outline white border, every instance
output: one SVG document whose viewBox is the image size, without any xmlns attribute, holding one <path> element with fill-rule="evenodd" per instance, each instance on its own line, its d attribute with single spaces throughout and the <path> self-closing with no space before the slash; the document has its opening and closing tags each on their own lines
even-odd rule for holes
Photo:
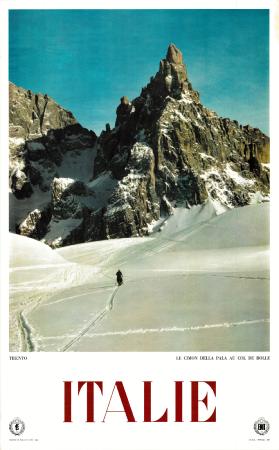
<svg viewBox="0 0 279 450">
<path fill-rule="evenodd" d="M 278 201 L 279 197 L 279 187 L 277 171 L 279 167 L 279 140 L 278 113 L 279 91 L 278 87 L 279 71 L 279 62 L 278 58 L 279 52 L 279 0 L 276 1 L 271 11 L 270 20 L 270 126 L 271 148 L 271 208 L 270 219 L 271 223 L 270 227 L 271 245 L 271 297 L 271 306 L 270 310 L 271 324 L 271 346 L 270 350 L 274 361 L 279 368 L 279 360 L 278 347 L 279 337 L 277 320 L 279 316 L 278 293 L 278 246 L 279 238 L 278 234 L 279 226 Z"/>
<path fill-rule="evenodd" d="M 8 296 L 8 200 L 7 196 L 8 176 L 6 168 L 8 167 L 8 82 L 8 19 L 8 9 L 170 9 L 170 1 L 165 0 L 158 2 L 149 0 L 135 1 L 131 5 L 126 1 L 103 1 L 93 2 L 84 0 L 74 1 L 58 0 L 38 1 L 30 0 L 0 0 L 0 28 L 1 32 L 0 49 L 0 66 L 1 70 L 0 87 L 0 115 L 1 123 L 0 138 L 1 150 L 0 154 L 1 214 L 1 234 L 0 238 L 1 276 L 0 290 L 1 296 L 1 424 L 1 435 L 6 436 L 8 393 L 8 360 L 9 356 L 8 347 L 8 306 L 7 302 Z M 272 5 L 270 21 L 270 36 L 271 40 L 270 51 L 270 117 L 272 168 L 271 190 L 272 194 L 271 209 L 271 337 L 271 352 L 272 360 L 266 367 L 266 378 L 262 381 L 269 384 L 268 373 L 272 374 L 271 381 L 276 379 L 275 375 L 278 371 L 279 356 L 278 351 L 278 327 L 277 322 L 279 315 L 278 301 L 277 270 L 278 264 L 277 247 L 279 230 L 277 205 L 278 201 L 278 184 L 276 172 L 279 168 L 278 159 L 279 144 L 278 139 L 278 81 L 279 77 L 278 62 L 279 48 L 278 44 L 279 34 L 278 13 L 274 2 L 266 0 L 213 0 L 200 0 L 182 1 L 172 0 L 171 9 L 270 9 Z M 57 353 L 46 353 L 42 354 L 32 354 L 32 363 L 51 365 L 59 360 Z M 278 395 L 276 391 L 270 401 L 274 403 L 272 414 L 276 414 Z M 278 444 L 278 435 L 276 444 L 274 440 L 270 444 L 255 448 L 276 449 Z M 146 357 L 141 354 L 137 355 L 141 361 L 152 361 L 150 352 Z M 84 352 L 82 356 L 78 355 L 76 359 L 85 361 L 89 358 L 90 354 Z M 65 353 L 65 363 L 72 364 L 74 357 Z M 207 366 L 209 372 L 216 370 L 217 363 L 213 362 Z M 170 353 L 161 353 L 160 358 L 170 361 Z M 105 353 L 107 357 L 118 362 L 115 354 Z M 234 370 L 246 370 L 240 362 Z M 278 426 L 274 421 L 271 425 L 274 429 Z M 207 448 L 214 448 L 209 441 Z M 101 360 L 101 353 L 95 359 Z M 134 356 L 126 353 L 127 358 Z M 277 31 L 274 23 L 277 19 Z M 4 446 L 1 450 L 9 450 Z M 215 448 L 222 448 L 216 445 Z"/>
<path fill-rule="evenodd" d="M 8 219 L 9 215 L 7 189 L 8 183 L 8 157 L 9 153 L 8 148 L 8 12 L 4 5 L 0 3 L 0 28 L 1 32 L 0 53 L 0 150 L 0 207 L 1 211 L 0 226 L 0 320 L 0 346 L 1 351 L 0 358 L 1 369 L 0 380 L 0 399 L 1 403 L 0 416 L 0 436 L 3 436 L 5 411 L 4 406 L 8 400 L 7 398 L 8 366 L 8 355 L 9 317 L 8 272 L 9 268 L 8 245 Z"/>
<path fill-rule="evenodd" d="M 270 9 L 273 0 L 183 0 L 171 0 L 171 4 L 169 0 L 141 0 L 134 0 L 132 3 L 127 0 L 99 0 L 95 1 L 87 0 L 79 0 L 78 2 L 74 0 L 48 0 L 47 2 L 43 0 L 2 0 L 2 3 L 6 5 L 9 9 Z"/>
</svg>

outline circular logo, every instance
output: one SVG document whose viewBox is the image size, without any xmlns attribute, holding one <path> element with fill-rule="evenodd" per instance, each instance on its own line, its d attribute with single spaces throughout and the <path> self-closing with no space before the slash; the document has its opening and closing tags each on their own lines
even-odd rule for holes
<svg viewBox="0 0 279 450">
<path fill-rule="evenodd" d="M 10 432 L 17 436 L 21 435 L 24 431 L 25 429 L 25 425 L 23 421 L 19 418 L 16 418 L 12 420 L 9 425 Z"/>
<path fill-rule="evenodd" d="M 270 427 L 269 422 L 264 418 L 262 417 L 255 421 L 254 425 L 254 429 L 257 434 L 261 435 L 265 435 L 269 431 Z"/>
</svg>

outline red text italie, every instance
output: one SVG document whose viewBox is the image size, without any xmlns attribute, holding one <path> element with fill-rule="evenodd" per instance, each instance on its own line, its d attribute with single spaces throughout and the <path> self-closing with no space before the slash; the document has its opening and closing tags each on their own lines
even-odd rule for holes
<svg viewBox="0 0 279 450">
<path fill-rule="evenodd" d="M 104 381 L 64 381 L 64 423 L 72 423 L 74 414 L 73 409 L 73 396 L 79 396 L 82 391 L 86 402 L 80 404 L 85 410 L 85 421 L 89 423 L 100 422 L 106 422 L 111 414 L 121 414 L 125 421 L 133 423 L 138 422 L 198 422 L 202 423 L 209 422 L 216 422 L 216 408 L 215 404 L 216 396 L 216 381 L 190 381 L 190 395 L 186 396 L 184 392 L 185 381 L 174 381 L 171 388 L 173 401 L 172 408 L 173 413 L 171 418 L 169 412 L 169 407 L 164 408 L 162 412 L 156 416 L 153 411 L 153 407 L 156 406 L 156 396 L 151 395 L 154 382 L 150 381 L 143 381 L 140 387 L 142 394 L 142 410 L 140 419 L 135 412 L 135 406 L 129 397 L 123 381 L 115 381 L 112 388 L 109 391 L 109 395 L 104 395 Z M 102 406 L 103 410 L 102 415 L 97 417 L 96 410 L 97 402 L 102 402 Z M 116 399 L 121 405 L 121 409 L 113 409 L 112 403 Z M 188 416 L 184 412 L 184 406 L 187 401 L 189 409 Z M 203 414 L 201 416 L 201 410 L 203 410 Z"/>
</svg>

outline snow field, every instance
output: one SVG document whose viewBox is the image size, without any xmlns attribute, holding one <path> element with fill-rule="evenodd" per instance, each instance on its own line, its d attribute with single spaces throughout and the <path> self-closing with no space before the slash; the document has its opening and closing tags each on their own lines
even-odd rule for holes
<svg viewBox="0 0 279 450">
<path fill-rule="evenodd" d="M 269 205 L 265 203 L 231 210 L 217 217 L 211 201 L 202 206 L 197 206 L 190 209 L 176 208 L 173 215 L 155 230 L 150 237 L 112 240 L 81 244 L 52 250 L 40 243 L 20 236 L 16 236 L 11 264 L 11 346 L 13 350 L 64 351 L 265 351 L 269 349 L 269 227 L 268 223 Z M 124 274 L 124 285 L 118 288 L 115 282 L 115 273 L 119 268 Z M 30 246 L 27 259 L 25 257 L 27 242 Z M 22 313 L 26 323 L 22 323 Z"/>
</svg>

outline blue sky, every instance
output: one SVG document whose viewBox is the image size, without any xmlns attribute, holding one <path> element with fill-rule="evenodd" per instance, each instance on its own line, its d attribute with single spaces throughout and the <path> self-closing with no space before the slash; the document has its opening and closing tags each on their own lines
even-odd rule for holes
<svg viewBox="0 0 279 450">
<path fill-rule="evenodd" d="M 189 77 L 194 89 L 199 91 L 204 105 L 216 111 L 219 115 L 236 119 L 243 124 L 249 123 L 269 133 L 268 113 L 269 47 L 269 18 L 267 10 L 12 10 L 10 14 L 10 52 L 9 75 L 11 82 L 35 92 L 47 93 L 66 109 L 70 109 L 81 124 L 99 133 L 107 122 L 114 126 L 116 108 L 122 95 L 127 95 L 131 100 L 140 94 L 141 89 L 158 70 L 160 59 L 164 58 L 169 43 L 174 43 L 183 53 Z"/>
</svg>

